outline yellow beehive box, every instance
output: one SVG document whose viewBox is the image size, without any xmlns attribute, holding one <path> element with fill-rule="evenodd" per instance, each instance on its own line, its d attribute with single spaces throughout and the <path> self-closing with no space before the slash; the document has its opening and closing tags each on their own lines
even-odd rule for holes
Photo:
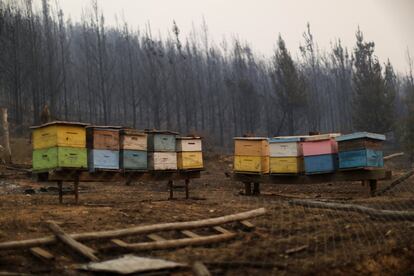
<svg viewBox="0 0 414 276">
<path fill-rule="evenodd" d="M 203 161 L 202 152 L 192 152 L 186 151 L 188 152 L 178 152 L 177 155 L 177 163 L 178 169 L 184 170 L 187 169 L 202 169 L 203 167 Z"/>
<path fill-rule="evenodd" d="M 86 124 L 75 122 L 70 122 L 56 121 L 52 122 L 38 126 L 30 127 L 33 129 L 32 136 L 33 149 L 42 149 L 54 147 L 69 147 L 86 148 L 86 133 L 85 128 Z"/>
<path fill-rule="evenodd" d="M 267 156 L 234 156 L 234 171 L 237 172 L 258 173 L 265 174 L 269 173 L 269 157 Z"/>
<path fill-rule="evenodd" d="M 269 145 L 268 138 L 258 137 L 236 137 L 235 139 L 234 137 L 235 144 L 235 148 L 234 155 L 237 156 L 269 156 Z"/>
<path fill-rule="evenodd" d="M 270 157 L 270 173 L 273 174 L 298 174 L 303 172 L 304 170 L 304 162 L 302 157 Z"/>
</svg>

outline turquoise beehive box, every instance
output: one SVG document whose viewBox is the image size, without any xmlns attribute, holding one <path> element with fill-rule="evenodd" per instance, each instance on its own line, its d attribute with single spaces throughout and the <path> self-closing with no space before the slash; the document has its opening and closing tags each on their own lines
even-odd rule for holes
<svg viewBox="0 0 414 276">
<path fill-rule="evenodd" d="M 339 152 L 339 168 L 342 169 L 352 168 L 365 167 L 383 167 L 384 164 L 383 159 L 383 152 L 369 149 L 364 149 L 360 150 L 350 151 Z"/>
<path fill-rule="evenodd" d="M 153 152 L 175 152 L 176 150 L 176 140 L 178 133 L 167 131 L 149 131 L 147 132 L 148 136 L 148 151 Z"/>
<path fill-rule="evenodd" d="M 147 170 L 147 151 L 129 150 L 122 150 L 120 154 L 120 163 L 121 169 L 128 170 Z"/>
</svg>

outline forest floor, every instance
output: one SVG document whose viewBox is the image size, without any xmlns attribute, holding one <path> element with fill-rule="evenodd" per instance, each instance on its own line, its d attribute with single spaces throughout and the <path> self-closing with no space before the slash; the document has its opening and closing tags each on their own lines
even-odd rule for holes
<svg viewBox="0 0 414 276">
<path fill-rule="evenodd" d="M 236 225 L 226 226 L 239 234 L 236 239 L 208 246 L 188 247 L 172 250 L 162 250 L 139 253 L 140 256 L 158 257 L 170 260 L 190 263 L 194 261 L 209 262 L 244 262 L 255 263 L 255 267 L 209 267 L 214 275 L 282 275 L 286 274 L 351 275 L 355 274 L 370 275 L 406 275 L 414 273 L 414 222 L 386 219 L 374 219 L 362 214 L 333 210 L 313 209 L 288 205 L 287 200 L 291 198 L 306 198 L 359 204 L 381 209 L 414 210 L 414 176 L 384 196 L 369 197 L 369 188 L 358 182 L 329 183 L 313 185 L 262 185 L 262 195 L 253 197 L 242 196 L 242 184 L 233 181 L 225 176 L 225 171 L 231 171 L 231 156 L 207 156 L 206 169 L 201 178 L 190 182 L 190 200 L 185 200 L 182 192 L 175 192 L 176 200 L 168 200 L 167 183 L 136 182 L 129 186 L 122 183 L 80 183 L 80 203 L 76 206 L 73 195 L 64 195 L 64 204 L 59 204 L 56 189 L 44 189 L 40 192 L 41 188 L 55 187 L 55 183 L 38 183 L 23 174 L 18 174 L 4 168 L 0 171 L 4 175 L 0 180 L 0 242 L 27 239 L 51 235 L 44 221 L 55 220 L 67 233 L 75 233 L 124 228 L 139 225 L 210 218 L 265 207 L 267 211 L 266 215 L 250 220 L 257 228 L 251 232 L 242 231 Z M 56 256 L 56 260 L 50 263 L 41 262 L 25 250 L 0 251 L 0 270 L 38 274 L 63 275 L 80 275 L 71 265 L 86 262 L 63 246 L 57 244 L 44 247 Z M 119 251 L 105 249 L 99 256 L 107 260 L 123 254 Z M 26 147 L 26 154 L 19 153 L 21 163 L 30 164 L 30 147 Z M 93 241 L 84 243 L 98 249 L 102 244 Z M 394 169 L 394 178 L 403 173 L 403 169 Z M 390 181 L 383 181 L 378 189 L 386 186 Z M 24 147 L 25 142 L 16 142 L 18 148 Z M 190 275 L 190 272 L 177 272 L 176 275 Z"/>
</svg>

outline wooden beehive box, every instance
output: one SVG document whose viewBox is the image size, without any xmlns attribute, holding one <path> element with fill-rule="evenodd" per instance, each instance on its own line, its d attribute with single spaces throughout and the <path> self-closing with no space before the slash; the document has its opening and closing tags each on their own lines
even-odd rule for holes
<svg viewBox="0 0 414 276">
<path fill-rule="evenodd" d="M 304 172 L 304 162 L 303 157 L 270 157 L 270 173 L 273 174 L 299 174 Z"/>
<path fill-rule="evenodd" d="M 122 129 L 120 132 L 120 148 L 124 150 L 130 150 L 147 151 L 147 134 L 133 129 Z"/>
<path fill-rule="evenodd" d="M 179 152 L 201 152 L 202 150 L 202 141 L 200 137 L 177 137 L 176 140 L 176 151 Z"/>
<path fill-rule="evenodd" d="M 308 174 L 312 174 L 329 173 L 333 172 L 338 169 L 338 158 L 337 154 L 325 154 L 321 155 L 304 156 L 305 173 Z"/>
<path fill-rule="evenodd" d="M 52 122 L 38 126 L 31 127 L 32 131 L 32 141 L 34 150 L 55 147 L 69 147 L 86 148 L 86 138 L 85 127 L 87 124 L 76 122 L 54 121 L 56 122 Z"/>
<path fill-rule="evenodd" d="M 182 170 L 195 169 L 202 169 L 203 167 L 203 159 L 202 152 L 200 151 L 185 151 L 181 152 L 177 152 L 177 165 L 178 169 Z"/>
<path fill-rule="evenodd" d="M 148 151 L 155 152 L 175 152 L 176 150 L 176 138 L 178 134 L 179 133 L 168 131 L 147 131 L 148 137 Z"/>
<path fill-rule="evenodd" d="M 87 138 L 87 147 L 90 149 L 97 149 L 117 151 L 120 149 L 120 131 L 121 127 L 115 126 L 89 126 L 86 128 Z"/>
<path fill-rule="evenodd" d="M 269 156 L 269 143 L 268 138 L 260 137 L 236 137 L 234 138 L 235 146 L 234 155 L 237 156 Z"/>
<path fill-rule="evenodd" d="M 298 157 L 303 155 L 302 146 L 300 142 L 305 138 L 302 136 L 293 136 L 291 137 L 276 137 L 269 139 L 269 152 L 271 157 Z"/>
<path fill-rule="evenodd" d="M 382 147 L 383 143 L 386 139 L 384 135 L 372 133 L 364 132 L 359 132 L 340 136 L 336 138 L 338 143 L 339 151 L 339 169 L 346 169 L 366 167 L 383 167 L 383 156 Z"/>
<path fill-rule="evenodd" d="M 177 153 L 175 152 L 149 152 L 148 155 L 148 169 L 153 170 L 159 170 L 163 171 L 168 170 L 177 170 Z"/>
<path fill-rule="evenodd" d="M 78 147 L 52 147 L 39 149 L 33 151 L 32 160 L 33 171 L 37 172 L 46 171 L 57 168 L 79 169 L 83 168 L 86 169 L 88 164 L 87 163 L 87 149 Z"/>
<path fill-rule="evenodd" d="M 147 165 L 147 151 L 127 150 L 121 150 L 120 155 L 120 168 L 126 170 L 147 170 L 148 166 Z"/>
<path fill-rule="evenodd" d="M 235 172 L 244 173 L 250 173 L 265 174 L 269 173 L 269 156 L 234 156 L 234 170 Z"/>
<path fill-rule="evenodd" d="M 339 136 L 339 134 L 323 134 L 321 135 L 309 136 L 305 138 L 305 141 L 301 143 L 302 145 L 303 155 L 306 156 L 320 155 L 331 154 L 336 154 L 338 151 L 338 146 L 335 137 Z"/>
<path fill-rule="evenodd" d="M 115 150 L 97 149 L 88 149 L 88 165 L 89 171 L 93 172 L 96 170 L 118 170 L 119 168 L 119 151 Z"/>
</svg>

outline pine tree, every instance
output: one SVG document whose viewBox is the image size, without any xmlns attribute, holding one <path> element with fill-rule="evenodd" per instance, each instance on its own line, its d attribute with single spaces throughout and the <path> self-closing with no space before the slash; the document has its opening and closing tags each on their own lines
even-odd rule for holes
<svg viewBox="0 0 414 276">
<path fill-rule="evenodd" d="M 354 108 L 353 116 L 354 122 L 354 126 L 357 130 L 384 133 L 392 130 L 394 120 L 393 116 L 394 110 L 395 90 L 395 75 L 390 62 L 385 67 L 385 77 L 383 77 L 381 64 L 378 59 L 374 54 L 375 44 L 372 42 L 365 42 L 362 33 L 359 29 L 356 34 L 357 42 L 354 51 L 354 67 L 353 82 L 355 95 L 353 104 Z"/>
<path fill-rule="evenodd" d="M 404 149 L 410 159 L 411 163 L 414 161 L 414 78 L 412 70 L 412 61 L 410 56 L 408 55 L 409 66 L 410 70 L 405 79 L 404 84 L 405 100 L 406 104 L 407 112 L 403 125 L 403 141 Z"/>
<path fill-rule="evenodd" d="M 278 98 L 283 112 L 283 117 L 282 121 L 286 121 L 288 126 L 288 134 L 293 135 L 295 131 L 295 126 L 297 115 L 301 108 L 305 107 L 307 102 L 306 95 L 306 87 L 304 78 L 301 73 L 297 68 L 289 52 L 286 48 L 285 42 L 279 34 L 278 43 L 278 47 L 275 53 L 274 60 L 274 70 L 272 77 L 276 92 Z"/>
</svg>

